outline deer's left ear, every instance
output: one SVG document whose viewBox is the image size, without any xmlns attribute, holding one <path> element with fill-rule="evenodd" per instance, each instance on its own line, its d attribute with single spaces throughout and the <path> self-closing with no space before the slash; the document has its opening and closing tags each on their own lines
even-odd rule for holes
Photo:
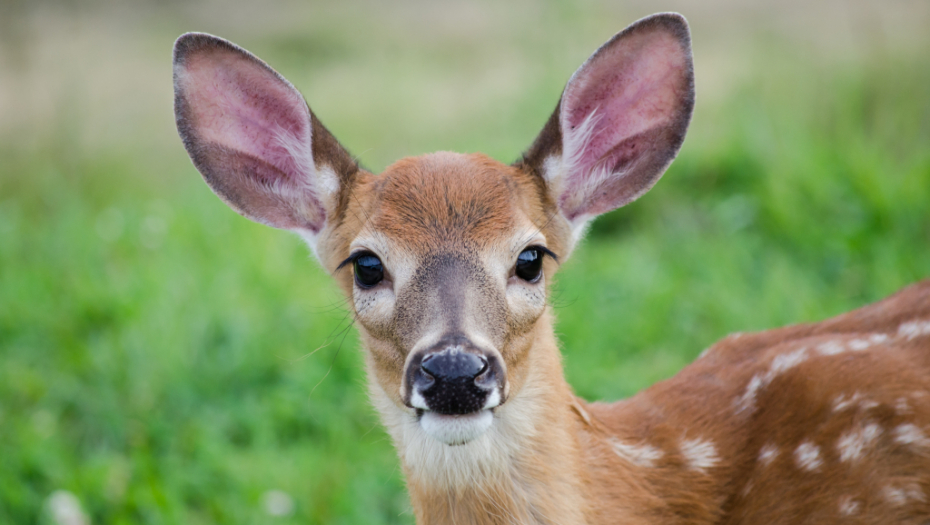
<svg viewBox="0 0 930 525">
<path fill-rule="evenodd" d="M 517 165 L 544 178 L 551 197 L 574 229 L 576 240 L 588 219 L 627 204 L 642 195 L 656 183 L 676 155 L 684 139 L 694 105 L 694 81 L 688 24 L 680 14 L 664 13 L 642 19 L 616 35 L 593 54 L 570 79 L 555 111 L 538 137 Z"/>
<path fill-rule="evenodd" d="M 251 53 L 223 39 L 203 33 L 187 33 L 176 41 L 174 53 L 175 112 L 178 131 L 193 162 L 213 191 L 231 207 L 244 216 L 261 223 L 299 233 L 316 249 L 317 235 L 329 224 L 359 170 L 357 163 L 316 118 L 301 95 L 288 81 Z"/>
</svg>

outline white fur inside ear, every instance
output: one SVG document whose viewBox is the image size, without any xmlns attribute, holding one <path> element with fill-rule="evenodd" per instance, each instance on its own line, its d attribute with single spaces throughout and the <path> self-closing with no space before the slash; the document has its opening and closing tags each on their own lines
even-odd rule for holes
<svg viewBox="0 0 930 525">
<path fill-rule="evenodd" d="M 563 156 L 556 155 L 552 155 L 545 158 L 542 168 L 542 175 L 547 184 L 552 195 L 561 195 L 565 184 L 566 174 L 570 168 L 564 160 Z M 590 215 L 582 215 L 570 220 L 572 234 L 571 245 L 568 252 L 572 251 L 577 244 L 584 236 L 594 216 Z"/>
<path fill-rule="evenodd" d="M 569 129 L 564 113 L 561 118 L 561 126 L 563 130 L 563 152 L 558 176 L 561 180 L 558 185 L 559 205 L 562 210 L 586 209 L 585 203 L 592 201 L 603 184 L 611 178 L 622 178 L 626 174 L 622 172 L 614 172 L 602 161 L 586 167 L 583 159 L 586 150 L 605 128 L 596 129 L 603 116 L 596 107 L 573 129 Z M 574 242 L 577 242 L 584 234 L 593 216 L 583 214 L 569 218 L 572 225 Z M 570 176 L 576 183 L 570 185 L 567 180 Z M 563 191 L 571 187 L 571 192 L 567 194 Z M 576 182 L 583 181 L 582 185 Z"/>
<path fill-rule="evenodd" d="M 339 180 L 334 170 L 328 165 L 316 166 L 312 154 L 312 138 L 310 130 L 307 131 L 307 137 L 296 136 L 281 127 L 275 135 L 276 140 L 293 160 L 293 162 L 302 176 L 300 182 L 303 189 L 308 190 L 318 199 L 322 202 L 327 209 L 332 209 L 333 201 L 339 190 Z"/>
<path fill-rule="evenodd" d="M 596 107 L 582 122 L 579 126 L 572 130 L 563 130 L 563 149 L 561 155 L 550 155 L 543 162 L 543 177 L 550 186 L 550 188 L 556 195 L 560 194 L 567 175 L 579 169 L 584 151 L 596 134 L 596 125 L 600 119 Z"/>
<path fill-rule="evenodd" d="M 303 180 L 310 182 L 315 178 L 315 168 L 312 153 L 312 132 L 308 122 L 305 136 L 295 135 L 283 127 L 279 127 L 275 133 L 275 139 L 291 158 L 299 173 L 303 175 Z"/>
<path fill-rule="evenodd" d="M 339 178 L 333 169 L 328 165 L 316 167 L 312 154 L 311 131 L 308 129 L 306 138 L 296 136 L 280 127 L 275 134 L 275 139 L 293 160 L 294 164 L 302 176 L 297 182 L 302 191 L 309 192 L 317 198 L 327 211 L 334 209 L 336 199 L 339 189 Z M 320 231 L 314 232 L 310 230 L 302 229 L 296 231 L 309 246 L 317 259 L 320 260 L 317 251 L 317 242 Z M 295 204 L 301 202 L 297 193 L 282 182 L 275 183 L 275 191 Z"/>
<path fill-rule="evenodd" d="M 596 127 L 602 116 L 598 114 L 598 108 L 594 108 L 575 129 L 567 129 L 567 123 L 563 114 L 560 118 L 563 136 L 563 150 L 562 155 L 564 168 L 566 172 L 573 172 L 578 170 L 582 163 L 582 158 L 587 148 L 598 133 Z"/>
</svg>

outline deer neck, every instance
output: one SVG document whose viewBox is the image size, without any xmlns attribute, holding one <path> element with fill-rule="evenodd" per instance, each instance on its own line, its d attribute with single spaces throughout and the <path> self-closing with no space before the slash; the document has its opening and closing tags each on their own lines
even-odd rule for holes
<svg viewBox="0 0 930 525">
<path fill-rule="evenodd" d="M 520 389 L 495 411 L 495 424 L 484 434 L 465 445 L 451 446 L 436 441 L 421 430 L 415 416 L 399 408 L 374 383 L 372 397 L 393 439 L 402 463 L 418 523 L 584 523 L 582 457 L 579 445 L 579 417 L 573 406 L 576 399 L 564 378 L 559 350 L 553 333 L 551 317 L 547 314 L 539 320 L 530 348 L 525 354 L 527 375 Z"/>
</svg>

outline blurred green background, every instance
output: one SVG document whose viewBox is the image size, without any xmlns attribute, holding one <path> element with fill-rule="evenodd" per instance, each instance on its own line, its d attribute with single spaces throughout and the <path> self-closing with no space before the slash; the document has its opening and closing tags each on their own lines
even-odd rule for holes
<svg viewBox="0 0 930 525">
<path fill-rule="evenodd" d="M 680 10 L 692 23 L 698 96 L 695 117 L 680 157 L 649 196 L 596 222 L 583 246 L 565 264 L 552 293 L 570 383 L 587 399 L 619 399 L 673 374 L 724 334 L 825 318 L 875 300 L 930 274 L 930 3 L 925 0 L 740 2 L 733 0 L 646 2 L 502 2 L 356 1 L 330 2 L 106 1 L 0 2 L 0 524 L 412 523 L 395 452 L 367 401 L 358 343 L 344 301 L 295 236 L 253 224 L 231 212 L 212 195 L 189 162 L 173 127 L 170 57 L 173 40 L 183 31 L 206 31 L 229 38 L 264 58 L 303 91 L 317 115 L 366 166 L 377 171 L 401 156 L 437 150 L 482 151 L 509 163 L 529 144 L 554 107 L 565 80 L 606 38 L 641 16 L 663 10 Z"/>
</svg>

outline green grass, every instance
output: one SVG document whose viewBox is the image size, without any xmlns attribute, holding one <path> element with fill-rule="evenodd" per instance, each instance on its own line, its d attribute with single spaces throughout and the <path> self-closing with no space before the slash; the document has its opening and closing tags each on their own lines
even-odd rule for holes
<svg viewBox="0 0 930 525">
<path fill-rule="evenodd" d="M 408 523 L 412 521 L 395 452 L 367 402 L 361 355 L 341 297 L 296 237 L 255 225 L 233 214 L 207 190 L 172 136 L 167 83 L 159 89 L 158 123 L 126 124 L 126 132 L 88 143 L 86 123 L 120 117 L 92 115 L 68 106 L 28 134 L 5 131 L 0 162 L 0 523 L 49 523 L 42 504 L 55 489 L 76 493 L 95 523 Z M 790 46 L 767 54 L 767 66 L 749 69 L 722 101 L 702 103 L 700 66 L 698 111 L 681 156 L 654 190 L 640 201 L 596 221 L 586 241 L 564 266 L 552 291 L 569 380 L 586 399 L 618 399 L 671 375 L 724 334 L 824 318 L 866 304 L 930 274 L 930 54 L 840 62 L 796 55 Z M 568 73 L 609 33 L 598 16 L 552 7 L 534 16 L 540 27 L 497 41 L 499 22 L 449 35 L 398 35 L 364 18 L 354 38 L 314 18 L 316 31 L 257 32 L 243 40 L 303 88 L 317 113 L 362 160 L 378 170 L 399 155 L 436 149 L 481 150 L 511 161 L 543 124 Z M 141 45 L 162 60 L 181 24 L 171 17 Z M 262 507 L 263 495 L 274 488 L 292 495 L 296 507 L 290 517 L 270 518 Z M 518 66 L 519 78 L 486 77 L 478 87 L 466 88 L 471 76 L 535 54 L 545 57 Z M 560 48 L 576 32 L 585 41 Z M 421 52 L 424 37 L 439 43 Z M 367 74 L 383 83 L 363 83 Z"/>
</svg>

